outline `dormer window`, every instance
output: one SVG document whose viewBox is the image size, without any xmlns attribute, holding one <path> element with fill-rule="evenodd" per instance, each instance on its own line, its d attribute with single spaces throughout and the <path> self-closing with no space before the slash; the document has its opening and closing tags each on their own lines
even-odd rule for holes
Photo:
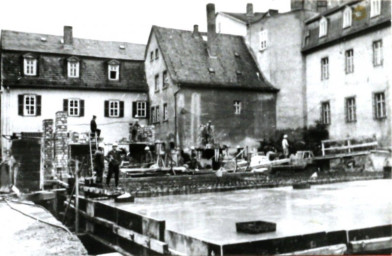
<svg viewBox="0 0 392 256">
<path fill-rule="evenodd" d="M 381 11 L 381 0 L 371 0 L 370 3 L 370 17 L 374 17 L 380 15 Z"/>
<path fill-rule="evenodd" d="M 75 57 L 69 57 L 67 61 L 67 73 L 69 78 L 78 78 L 79 76 L 79 59 Z"/>
<path fill-rule="evenodd" d="M 119 80 L 119 71 L 120 63 L 118 61 L 114 60 L 113 60 L 108 63 L 108 79 L 112 81 L 116 81 Z"/>
<path fill-rule="evenodd" d="M 24 75 L 29 76 L 36 76 L 37 74 L 37 58 L 31 54 L 27 54 L 23 56 L 24 60 L 23 65 Z"/>
<path fill-rule="evenodd" d="M 344 11 L 343 14 L 343 28 L 346 28 L 351 27 L 352 23 L 352 10 L 351 8 L 347 6 Z"/>
<path fill-rule="evenodd" d="M 261 30 L 259 34 L 260 42 L 260 50 L 265 50 L 267 48 L 268 38 L 268 31 L 266 30 Z"/>
<path fill-rule="evenodd" d="M 328 22 L 326 18 L 324 17 L 322 17 L 320 21 L 319 28 L 319 37 L 323 37 L 327 35 Z"/>
</svg>

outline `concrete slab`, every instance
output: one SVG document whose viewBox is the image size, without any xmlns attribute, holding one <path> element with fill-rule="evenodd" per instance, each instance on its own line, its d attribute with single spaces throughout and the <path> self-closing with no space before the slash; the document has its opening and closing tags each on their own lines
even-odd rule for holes
<svg viewBox="0 0 392 256">
<path fill-rule="evenodd" d="M 108 203 L 124 210 L 157 219 L 166 220 L 166 229 L 205 241 L 220 245 L 286 237 L 313 233 L 355 229 L 392 224 L 392 199 L 390 195 L 392 180 L 374 180 L 311 186 L 310 190 L 294 190 L 290 187 L 284 187 L 268 189 L 258 189 L 213 193 L 165 196 L 153 198 L 137 198 L 133 204 L 116 204 L 112 202 Z M 237 233 L 235 223 L 242 221 L 250 221 L 260 219 L 277 223 L 277 228 L 276 232 L 260 234 L 247 234 Z"/>
</svg>

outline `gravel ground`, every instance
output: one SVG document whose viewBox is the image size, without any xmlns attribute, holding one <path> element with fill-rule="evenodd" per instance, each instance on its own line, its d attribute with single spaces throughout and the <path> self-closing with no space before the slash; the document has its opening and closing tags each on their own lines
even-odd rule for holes
<svg viewBox="0 0 392 256">
<path fill-rule="evenodd" d="M 11 209 L 11 206 L 27 214 L 47 222 L 64 227 L 61 223 L 54 218 L 49 212 L 39 207 L 31 205 L 19 204 L 9 201 L 9 206 L 3 199 L 0 203 L 0 255 L 35 255 L 39 256 L 60 255 L 87 255 L 87 252 L 80 240 L 74 235 L 63 229 L 42 223 L 19 212 Z"/>
</svg>

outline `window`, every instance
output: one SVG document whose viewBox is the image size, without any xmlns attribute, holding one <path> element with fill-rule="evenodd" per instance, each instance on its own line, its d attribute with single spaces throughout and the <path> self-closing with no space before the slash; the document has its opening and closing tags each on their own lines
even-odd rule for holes
<svg viewBox="0 0 392 256">
<path fill-rule="evenodd" d="M 370 0 L 370 17 L 374 17 L 380 15 L 381 9 L 381 0 Z"/>
<path fill-rule="evenodd" d="M 343 14 L 343 28 L 346 28 L 351 27 L 352 23 L 352 10 L 351 8 L 347 6 L 344 11 Z"/>
<path fill-rule="evenodd" d="M 120 66 L 118 61 L 110 61 L 108 67 L 108 79 L 111 80 L 119 80 L 119 68 Z"/>
<path fill-rule="evenodd" d="M 346 98 L 346 105 L 345 103 L 346 109 L 346 122 L 355 122 L 356 120 L 356 104 L 355 97 L 349 97 L 351 98 Z"/>
<path fill-rule="evenodd" d="M 29 76 L 36 76 L 37 74 L 37 59 L 30 55 L 28 55 L 24 57 L 24 75 Z"/>
<path fill-rule="evenodd" d="M 159 53 L 157 48 L 155 51 L 155 59 L 159 59 Z"/>
<path fill-rule="evenodd" d="M 150 61 L 152 62 L 154 59 L 154 51 L 151 51 L 150 54 Z"/>
<path fill-rule="evenodd" d="M 164 103 L 163 106 L 163 121 L 168 121 L 168 112 L 167 103 Z"/>
<path fill-rule="evenodd" d="M 263 50 L 267 48 L 268 36 L 268 32 L 267 30 L 263 30 L 259 33 L 260 39 L 260 50 Z"/>
<path fill-rule="evenodd" d="M 69 117 L 79 117 L 84 116 L 84 100 L 78 99 L 64 99 L 63 102 L 63 111 L 67 113 Z"/>
<path fill-rule="evenodd" d="M 317 0 L 317 12 L 322 12 L 326 10 L 327 10 L 328 6 L 328 1 L 326 0 Z"/>
<path fill-rule="evenodd" d="M 155 89 L 155 92 L 158 92 L 159 90 L 159 75 L 157 75 L 155 77 L 154 84 L 155 88 L 154 86 Z"/>
<path fill-rule="evenodd" d="M 376 119 L 382 119 L 386 118 L 386 109 L 385 100 L 385 96 L 384 92 L 380 92 L 382 93 L 375 93 L 374 96 L 374 115 Z"/>
<path fill-rule="evenodd" d="M 324 124 L 329 124 L 331 123 L 330 112 L 330 103 L 328 102 L 322 102 L 321 105 L 321 122 Z"/>
<path fill-rule="evenodd" d="M 69 58 L 68 61 L 67 68 L 68 72 L 68 77 L 73 78 L 78 78 L 79 76 L 79 63 L 78 59 L 74 58 Z"/>
<path fill-rule="evenodd" d="M 35 116 L 36 114 L 36 96 L 34 95 L 24 95 L 24 108 L 23 115 L 26 116 Z"/>
<path fill-rule="evenodd" d="M 162 80 L 163 84 L 163 88 L 167 88 L 169 84 L 169 80 L 168 76 L 167 71 L 163 71 Z"/>
<path fill-rule="evenodd" d="M 159 123 L 160 121 L 160 111 L 159 106 L 156 106 L 156 111 L 155 109 L 156 117 L 156 122 Z"/>
<path fill-rule="evenodd" d="M 23 95 L 18 95 L 18 115 L 23 116 L 40 116 L 41 114 L 41 96 L 39 95 L 33 95 L 29 94 L 25 95 L 21 94 Z"/>
<path fill-rule="evenodd" d="M 373 42 L 373 62 L 374 66 L 379 66 L 383 64 L 382 44 L 382 40 L 378 40 L 378 41 Z"/>
<path fill-rule="evenodd" d="M 115 100 L 110 100 L 104 101 L 104 115 L 105 117 L 114 118 L 120 118 L 124 117 L 124 101 L 117 100 L 113 99 Z M 81 103 L 82 105 L 82 100 Z"/>
<path fill-rule="evenodd" d="M 234 101 L 234 111 L 235 115 L 240 115 L 242 111 L 242 105 L 241 101 Z"/>
<path fill-rule="evenodd" d="M 345 51 L 345 68 L 346 74 L 353 73 L 354 71 L 354 54 L 353 49 L 352 49 Z"/>
<path fill-rule="evenodd" d="M 160 121 L 160 115 L 159 106 L 154 106 L 156 107 L 151 107 L 151 123 L 159 123 Z"/>
<path fill-rule="evenodd" d="M 120 107 L 119 101 L 109 101 L 109 117 L 119 117 Z"/>
<path fill-rule="evenodd" d="M 141 101 L 137 102 L 136 103 L 136 116 L 134 117 L 146 117 L 147 115 L 147 102 Z"/>
<path fill-rule="evenodd" d="M 326 57 L 321 59 L 321 80 L 327 80 L 329 77 L 329 61 L 328 57 Z"/>
<path fill-rule="evenodd" d="M 80 110 L 80 101 L 77 99 L 70 99 L 68 102 L 68 115 L 71 116 L 79 116 Z"/>
<path fill-rule="evenodd" d="M 324 17 L 322 17 L 320 21 L 319 28 L 319 37 L 322 37 L 327 35 L 328 22 L 326 18 Z"/>
</svg>

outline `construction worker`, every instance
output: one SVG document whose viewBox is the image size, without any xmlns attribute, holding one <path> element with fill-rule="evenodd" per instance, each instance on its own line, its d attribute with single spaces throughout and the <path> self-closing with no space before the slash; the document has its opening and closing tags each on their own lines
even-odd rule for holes
<svg viewBox="0 0 392 256">
<path fill-rule="evenodd" d="M 93 160 L 94 166 L 94 170 L 96 173 L 96 183 L 98 184 L 102 184 L 104 167 L 104 151 L 103 153 L 104 148 L 102 144 L 100 144 L 94 155 L 94 162 Z"/>
<path fill-rule="evenodd" d="M 289 144 L 287 139 L 288 137 L 286 133 L 283 137 L 282 144 L 283 154 L 285 158 L 288 158 L 289 156 Z"/>
<path fill-rule="evenodd" d="M 106 159 L 109 163 L 109 167 L 107 179 L 106 183 L 108 187 L 109 186 L 111 177 L 114 173 L 115 177 L 115 185 L 117 188 L 119 181 L 119 168 L 122 162 L 121 153 L 120 155 L 121 152 L 117 150 L 118 145 L 116 144 L 118 143 L 113 143 L 112 148 L 113 149 L 107 153 Z"/>
<path fill-rule="evenodd" d="M 93 117 L 90 123 L 90 125 L 91 133 L 94 134 L 95 137 L 95 133 L 97 134 L 97 138 L 99 138 L 101 133 L 101 131 L 102 130 L 98 129 L 97 130 L 96 117 L 94 114 Z"/>
</svg>

